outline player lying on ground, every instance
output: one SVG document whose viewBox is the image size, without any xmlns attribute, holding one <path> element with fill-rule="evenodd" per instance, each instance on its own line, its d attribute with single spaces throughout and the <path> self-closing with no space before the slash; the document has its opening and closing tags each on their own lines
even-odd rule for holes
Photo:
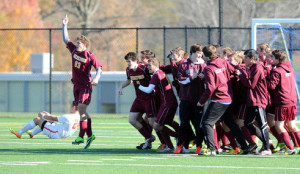
<svg viewBox="0 0 300 174">
<path fill-rule="evenodd" d="M 45 135 L 52 139 L 62 139 L 67 138 L 71 136 L 76 132 L 79 125 L 80 116 L 79 115 L 78 109 L 74 101 L 73 101 L 70 108 L 70 114 L 61 115 L 61 116 L 52 115 L 45 111 L 38 113 L 38 117 L 34 118 L 31 122 L 27 123 L 23 128 L 18 131 L 13 130 L 15 129 L 10 128 L 10 132 L 14 134 L 19 138 L 21 138 L 22 134 L 26 132 L 30 135 L 30 138 L 32 138 L 37 134 L 41 132 Z M 31 130 L 34 129 L 31 133 L 27 132 Z M 60 123 L 62 124 L 57 124 Z"/>
</svg>

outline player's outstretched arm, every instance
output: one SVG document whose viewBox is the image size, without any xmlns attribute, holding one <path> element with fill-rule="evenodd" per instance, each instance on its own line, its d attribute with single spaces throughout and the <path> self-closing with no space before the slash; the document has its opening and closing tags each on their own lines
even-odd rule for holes
<svg viewBox="0 0 300 174">
<path fill-rule="evenodd" d="M 70 39 L 69 38 L 67 29 L 68 19 L 67 14 L 64 19 L 63 17 L 62 23 L 63 25 L 62 29 L 63 35 L 63 40 L 65 43 L 67 45 Z"/>
</svg>

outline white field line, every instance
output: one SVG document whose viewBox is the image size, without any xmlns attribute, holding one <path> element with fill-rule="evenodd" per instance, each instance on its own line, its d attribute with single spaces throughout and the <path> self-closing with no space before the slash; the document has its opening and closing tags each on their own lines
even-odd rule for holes
<svg viewBox="0 0 300 174">
<path fill-rule="evenodd" d="M 84 162 L 82 163 L 92 162 L 96 163 L 99 162 L 103 162 L 103 161 L 89 160 L 66 160 L 69 162 Z"/>
<path fill-rule="evenodd" d="M 223 168 L 230 169 L 249 169 L 254 170 L 252 169 L 269 170 L 300 170 L 300 168 L 294 168 L 276 167 L 251 167 L 233 166 L 205 166 L 187 165 L 160 165 L 142 164 L 110 164 L 101 163 L 97 164 L 83 164 L 86 165 L 91 165 L 108 166 L 122 166 L 129 167 L 133 166 L 138 167 L 168 167 L 175 168 L 173 167 L 184 168 L 220 168 L 225 169 Z M 66 165 L 79 165 L 79 163 L 61 163 L 59 164 Z"/>
<path fill-rule="evenodd" d="M 32 162 L 17 161 L 12 161 L 8 162 L 0 161 L 0 165 L 15 165 L 17 166 L 22 165 L 26 165 L 35 166 L 39 164 L 49 164 L 52 162 L 46 161 Z"/>
<path fill-rule="evenodd" d="M 157 160 L 165 159 L 169 159 L 167 158 L 161 158 L 147 157 L 132 157 L 130 158 L 137 159 L 145 159 L 154 160 L 159 159 Z"/>
</svg>

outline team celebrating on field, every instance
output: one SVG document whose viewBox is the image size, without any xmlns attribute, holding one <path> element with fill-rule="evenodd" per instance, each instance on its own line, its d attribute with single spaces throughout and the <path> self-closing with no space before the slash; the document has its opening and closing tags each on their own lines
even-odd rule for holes
<svg viewBox="0 0 300 174">
<path fill-rule="evenodd" d="M 152 133 L 154 128 L 161 145 L 155 150 L 159 153 L 190 153 L 190 148 L 195 145 L 197 149 L 193 152 L 199 155 L 208 155 L 212 156 L 225 152 L 236 154 L 244 154 L 253 153 L 263 155 L 268 155 L 279 152 L 289 155 L 298 154 L 300 150 L 300 132 L 296 125 L 297 101 L 295 74 L 291 64 L 284 50 L 272 50 L 268 44 L 258 44 L 256 50 L 234 51 L 227 47 L 222 47 L 218 45 L 212 45 L 202 46 L 198 44 L 191 45 L 189 55 L 180 47 L 173 49 L 168 56 L 170 65 L 161 65 L 154 52 L 147 50 L 141 51 L 140 59 L 135 52 L 128 52 L 124 58 L 127 64 L 126 74 L 127 78 L 118 90 L 119 95 L 123 95 L 123 89 L 132 83 L 135 89 L 136 97 L 131 106 L 129 116 L 129 123 L 145 138 L 145 142 L 135 147 L 140 150 L 151 149 L 156 138 Z M 9 130 L 19 138 L 26 132 L 33 138 L 37 133 L 42 132 L 50 138 L 66 138 L 72 135 L 80 127 L 79 136 L 71 143 L 76 145 L 84 143 L 84 137 L 87 133 L 86 150 L 96 138 L 92 131 L 91 118 L 87 112 L 87 108 L 91 100 L 93 85 L 97 85 L 101 74 L 101 65 L 95 55 L 87 50 L 89 43 L 85 36 L 78 37 L 75 45 L 69 40 L 67 29 L 68 17 L 63 18 L 63 39 L 72 57 L 72 77 L 74 100 L 71 106 L 71 114 L 62 116 L 56 116 L 46 112 L 40 112 L 38 116 L 18 131 Z M 278 140 L 275 147 L 270 139 L 269 132 Z M 91 79 L 91 70 L 92 66 L 97 70 L 95 78 Z M 178 107 L 179 123 L 174 120 Z M 262 147 L 258 150 L 258 138 L 262 143 Z M 176 146 L 172 142 L 171 137 L 176 138 Z M 173 80 L 169 80 L 167 74 L 172 74 Z M 37 126 L 33 132 L 27 132 Z M 56 121 L 64 124 L 55 124 Z M 178 103 L 176 95 L 180 98 Z"/>
</svg>

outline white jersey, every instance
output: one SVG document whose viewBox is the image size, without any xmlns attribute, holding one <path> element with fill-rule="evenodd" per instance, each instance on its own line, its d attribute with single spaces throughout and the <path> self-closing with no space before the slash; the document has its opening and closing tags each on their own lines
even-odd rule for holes
<svg viewBox="0 0 300 174">
<path fill-rule="evenodd" d="M 52 123 L 48 122 L 45 125 L 43 130 L 43 134 L 48 136 L 50 138 L 56 139 L 67 138 L 71 136 L 76 132 L 78 127 L 79 127 L 79 122 L 80 118 L 79 114 L 64 114 L 66 115 L 58 116 L 57 118 L 59 123 L 62 123 L 60 124 L 59 124 L 55 122 Z"/>
</svg>

